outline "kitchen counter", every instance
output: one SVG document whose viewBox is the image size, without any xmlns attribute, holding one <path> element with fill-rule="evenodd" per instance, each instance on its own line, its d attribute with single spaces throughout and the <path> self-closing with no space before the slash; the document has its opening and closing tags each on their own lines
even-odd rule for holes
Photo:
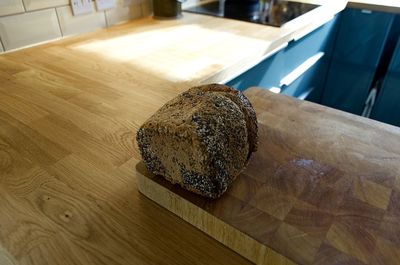
<svg viewBox="0 0 400 265">
<path fill-rule="evenodd" d="M 85 35 L 83 38 L 71 38 L 62 42 L 68 51 L 77 54 L 81 53 L 94 58 L 100 57 L 104 60 L 134 65 L 164 80 L 175 82 L 196 83 L 221 82 L 236 76 L 256 64 L 276 50 L 284 47 L 289 41 L 300 38 L 323 24 L 344 8 L 348 1 L 340 0 L 338 1 L 327 1 L 320 7 L 290 22 L 279 28 L 232 20 L 184 13 L 183 18 L 178 20 L 154 20 L 150 18 Z M 306 2 L 315 2 L 315 0 L 302 0 Z"/>
<path fill-rule="evenodd" d="M 400 129 L 306 101 L 301 101 L 291 97 L 275 94 L 264 89 L 252 87 L 244 92 L 252 103 L 258 117 L 259 149 L 252 156 L 247 166 L 223 196 L 217 200 L 208 200 L 173 185 L 161 177 L 150 174 L 142 163 L 137 164 L 139 189 L 146 196 L 257 264 L 296 264 L 311 265 L 319 264 L 395 265 L 399 263 L 398 255 L 400 250 L 399 241 L 400 231 L 398 227 L 400 220 L 399 208 L 400 190 Z"/>
<path fill-rule="evenodd" d="M 347 1 L 332 1 L 281 28 L 277 28 L 218 18 L 185 13 L 181 20 L 155 20 L 148 18 L 52 43 L 1 55 L 0 60 L 0 174 L 0 264 L 224 264 L 228 259 L 230 264 L 250 264 L 246 260 L 150 201 L 138 193 L 135 167 L 141 158 L 134 143 L 136 130 L 148 117 L 168 100 L 192 85 L 210 82 L 222 82 L 239 74 L 291 40 L 305 35 L 345 7 Z"/>
<path fill-rule="evenodd" d="M 369 9 L 370 10 L 387 12 L 396 13 L 400 13 L 400 1 L 398 0 L 378 0 L 380 1 L 374 0 L 352 0 L 348 2 L 348 7 L 357 8 Z"/>
</svg>

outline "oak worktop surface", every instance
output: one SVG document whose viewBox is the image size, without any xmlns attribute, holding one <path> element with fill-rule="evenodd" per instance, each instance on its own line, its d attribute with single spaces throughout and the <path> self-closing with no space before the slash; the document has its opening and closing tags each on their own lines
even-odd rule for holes
<svg viewBox="0 0 400 265">
<path fill-rule="evenodd" d="M 191 85 L 208 82 L 221 82 L 243 71 L 273 50 L 294 38 L 305 34 L 342 9 L 346 1 L 328 5 L 280 29 L 243 22 L 186 13 L 181 20 L 160 21 L 149 18 L 48 44 L 0 55 L 0 264 L 227 264 L 250 264 L 247 260 L 236 254 L 139 194 L 137 188 L 135 167 L 140 158 L 134 141 L 137 128 L 155 111 L 167 101 Z"/>
</svg>

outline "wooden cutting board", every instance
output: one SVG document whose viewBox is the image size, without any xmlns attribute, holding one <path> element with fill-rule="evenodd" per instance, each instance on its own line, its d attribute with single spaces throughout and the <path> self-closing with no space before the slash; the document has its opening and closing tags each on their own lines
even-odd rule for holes
<svg viewBox="0 0 400 265">
<path fill-rule="evenodd" d="M 160 177 L 149 174 L 142 163 L 137 164 L 139 188 L 143 194 L 255 263 L 264 264 L 400 264 L 400 128 L 394 127 L 311 103 L 276 94 L 257 88 L 251 88 L 245 92 L 256 109 L 260 133 L 259 149 L 252 157 L 248 166 L 222 198 L 213 201 L 193 194 L 171 184 Z"/>
</svg>

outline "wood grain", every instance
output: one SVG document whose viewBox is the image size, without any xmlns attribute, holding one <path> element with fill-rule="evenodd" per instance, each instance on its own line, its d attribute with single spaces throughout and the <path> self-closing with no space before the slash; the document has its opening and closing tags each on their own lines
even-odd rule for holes
<svg viewBox="0 0 400 265">
<path fill-rule="evenodd" d="M 222 68 L 239 60 L 230 56 L 244 44 L 268 50 L 270 40 L 260 40 L 256 33 L 263 37 L 278 36 L 275 30 L 252 31 L 245 33 L 248 28 L 237 22 L 220 25 L 220 20 L 187 15 L 186 20 L 161 22 L 147 19 L 90 34 L 69 39 L 0 56 L 0 265 L 91 264 L 223 264 L 250 264 L 250 262 L 162 208 L 156 205 L 138 192 L 135 166 L 140 158 L 134 140 L 137 128 L 155 111 L 168 100 L 200 79 L 210 77 L 218 67 L 201 64 L 202 68 L 178 76 L 180 69 L 190 69 L 191 59 L 200 60 L 208 50 L 219 46 L 222 39 L 205 44 L 197 34 L 201 32 L 216 36 L 224 29 L 233 41 L 236 34 L 245 34 L 234 41 L 228 52 L 215 59 Z M 188 41 L 178 44 L 182 39 L 173 40 L 184 27 L 204 22 L 204 24 L 190 27 L 196 31 L 186 36 Z M 133 55 L 128 59 L 104 55 L 104 48 L 111 43 L 115 51 L 124 51 L 124 56 Z M 150 44 L 159 36 L 167 37 L 163 30 L 171 34 L 170 44 Z M 199 42 L 195 48 L 189 44 Z M 173 66 L 177 68 L 173 71 L 168 70 Z M 254 30 L 260 28 L 249 25 Z"/>
<path fill-rule="evenodd" d="M 398 226 L 400 219 L 400 128 L 388 125 L 311 103 L 298 100 L 257 88 L 251 88 L 245 92 L 255 108 L 258 117 L 260 138 L 258 151 L 253 155 L 247 168 L 220 199 L 212 201 L 186 191 L 165 181 L 162 177 L 150 175 L 140 162 L 137 167 L 140 191 L 148 197 L 242 255 L 257 264 L 285 264 L 293 262 L 300 264 L 398 264 L 400 245 L 400 230 Z M 267 253 L 274 253 L 273 258 Z"/>
<path fill-rule="evenodd" d="M 230 250 L 139 194 L 136 181 L 138 173 L 135 168 L 140 159 L 134 138 L 137 128 L 153 113 L 167 101 L 189 87 L 208 81 L 218 82 L 238 74 L 258 61 L 276 47 L 292 39 L 299 31 L 310 30 L 324 21 L 310 18 L 282 29 L 236 21 L 186 13 L 181 20 L 159 21 L 148 18 L 47 44 L 1 55 L 0 60 L 0 264 L 75 264 L 227 264 L 249 264 L 249 261 Z M 331 1 L 335 8 L 322 8 L 320 15 L 328 17 L 340 11 L 347 1 Z M 279 255 L 267 251 L 265 255 L 279 259 Z"/>
</svg>

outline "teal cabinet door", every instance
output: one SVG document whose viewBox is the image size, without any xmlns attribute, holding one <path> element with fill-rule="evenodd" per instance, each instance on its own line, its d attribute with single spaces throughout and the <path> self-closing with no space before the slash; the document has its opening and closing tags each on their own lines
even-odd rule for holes
<svg viewBox="0 0 400 265">
<path fill-rule="evenodd" d="M 320 103 L 325 79 L 328 69 L 327 67 L 328 63 L 331 59 L 334 41 L 337 31 L 339 14 L 331 20 L 311 33 L 296 41 L 290 42 L 287 48 L 285 48 L 283 52 L 284 60 L 284 66 L 282 70 L 283 74 L 283 79 L 295 72 L 304 67 L 303 73 L 290 84 L 286 86 L 281 83 L 282 93 L 288 95 Z M 313 60 L 316 56 L 319 60 Z M 310 61 L 314 63 L 307 65 Z"/>
<path fill-rule="evenodd" d="M 249 87 L 254 86 L 262 87 L 268 89 L 273 87 L 281 89 L 282 93 L 296 97 L 309 91 L 307 99 L 319 102 L 322 94 L 323 83 L 327 70 L 326 66 L 330 56 L 333 44 L 334 35 L 336 28 L 337 16 L 333 19 L 309 34 L 295 41 L 291 41 L 287 46 L 272 56 L 227 83 L 227 85 L 231 86 L 239 90 L 243 90 Z M 320 59 L 306 69 L 289 84 L 283 84 L 282 81 L 289 75 L 294 72 L 305 62 L 319 54 L 323 54 Z"/>
<path fill-rule="evenodd" d="M 279 83 L 282 76 L 283 60 L 283 55 L 282 51 L 280 51 L 268 58 L 242 74 L 230 81 L 225 84 L 241 91 L 253 86 L 261 87 L 269 89 L 270 88 L 279 86 Z"/>
<path fill-rule="evenodd" d="M 325 74 L 327 70 L 328 64 L 326 60 L 322 59 L 317 62 L 291 84 L 287 86 L 282 87 L 281 92 L 283 94 L 310 101 L 315 102 L 319 102 L 322 95 L 322 88 L 324 84 L 325 80 Z"/>
<path fill-rule="evenodd" d="M 321 103 L 328 106 L 356 114 L 361 115 L 364 105 L 366 99 L 372 84 L 376 69 L 380 59 L 394 19 L 395 15 L 393 14 L 355 9 L 346 9 L 341 15 L 339 29 L 335 43 L 334 48 Z"/>
<path fill-rule="evenodd" d="M 381 91 L 379 93 L 378 98 L 371 115 L 372 118 L 383 122 L 398 126 L 400 126 L 400 38 L 399 38 L 396 49 L 393 56 L 390 64 L 389 69 L 382 85 Z"/>
</svg>

